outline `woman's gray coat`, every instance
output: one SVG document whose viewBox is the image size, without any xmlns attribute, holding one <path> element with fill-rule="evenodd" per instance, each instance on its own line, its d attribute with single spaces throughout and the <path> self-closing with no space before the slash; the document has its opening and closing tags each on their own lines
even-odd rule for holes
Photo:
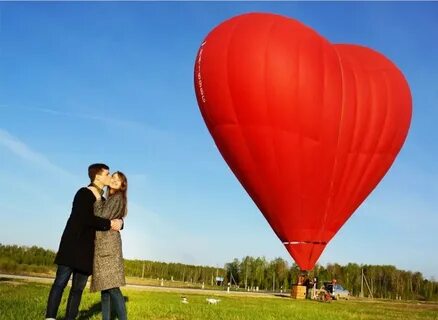
<svg viewBox="0 0 438 320">
<path fill-rule="evenodd" d="M 122 247 L 120 232 L 112 230 L 107 231 L 96 231 L 94 258 L 93 271 L 91 282 L 90 291 L 94 292 L 119 287 L 125 285 L 125 276 L 123 260 Z M 124 208 L 122 194 L 117 192 L 105 201 L 96 201 L 94 205 L 94 214 L 102 218 L 113 219 L 122 218 L 124 215 Z"/>
</svg>

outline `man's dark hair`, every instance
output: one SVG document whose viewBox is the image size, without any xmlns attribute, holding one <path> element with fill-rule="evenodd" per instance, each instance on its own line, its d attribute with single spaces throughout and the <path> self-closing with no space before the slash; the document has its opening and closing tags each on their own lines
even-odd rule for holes
<svg viewBox="0 0 438 320">
<path fill-rule="evenodd" d="M 96 164 L 91 164 L 88 168 L 88 175 L 90 179 L 90 182 L 93 182 L 95 179 L 96 175 L 100 173 L 103 169 L 109 170 L 109 168 L 106 164 L 100 163 L 94 163 Z"/>
</svg>

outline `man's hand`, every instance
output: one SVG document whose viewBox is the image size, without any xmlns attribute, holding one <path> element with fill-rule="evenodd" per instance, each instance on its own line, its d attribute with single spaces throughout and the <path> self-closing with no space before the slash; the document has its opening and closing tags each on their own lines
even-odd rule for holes
<svg viewBox="0 0 438 320">
<path fill-rule="evenodd" d="M 119 219 L 115 219 L 111 220 L 111 230 L 118 231 L 120 230 L 123 224 L 123 220 Z"/>
</svg>

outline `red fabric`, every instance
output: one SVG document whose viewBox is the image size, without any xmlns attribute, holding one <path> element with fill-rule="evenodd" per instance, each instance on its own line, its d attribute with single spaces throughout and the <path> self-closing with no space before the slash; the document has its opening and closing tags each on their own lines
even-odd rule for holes
<svg viewBox="0 0 438 320">
<path fill-rule="evenodd" d="M 207 126 L 222 156 L 267 220 L 282 242 L 294 242 L 285 246 L 302 270 L 309 270 L 313 267 L 327 244 L 383 177 L 393 162 L 405 140 L 411 120 L 411 97 L 408 85 L 402 74 L 393 63 L 376 51 L 355 45 L 333 45 L 313 30 L 296 20 L 272 14 L 253 13 L 235 17 L 222 23 L 209 33 L 199 51 L 195 64 L 195 89 L 200 110 Z"/>
</svg>

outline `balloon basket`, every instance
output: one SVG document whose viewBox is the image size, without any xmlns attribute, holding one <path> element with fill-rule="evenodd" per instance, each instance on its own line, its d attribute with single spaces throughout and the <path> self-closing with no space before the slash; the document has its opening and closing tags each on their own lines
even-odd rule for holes
<svg viewBox="0 0 438 320">
<path fill-rule="evenodd" d="M 291 294 L 291 298 L 296 299 L 305 299 L 306 297 L 306 286 L 297 285 L 293 285 L 292 287 Z"/>
</svg>

